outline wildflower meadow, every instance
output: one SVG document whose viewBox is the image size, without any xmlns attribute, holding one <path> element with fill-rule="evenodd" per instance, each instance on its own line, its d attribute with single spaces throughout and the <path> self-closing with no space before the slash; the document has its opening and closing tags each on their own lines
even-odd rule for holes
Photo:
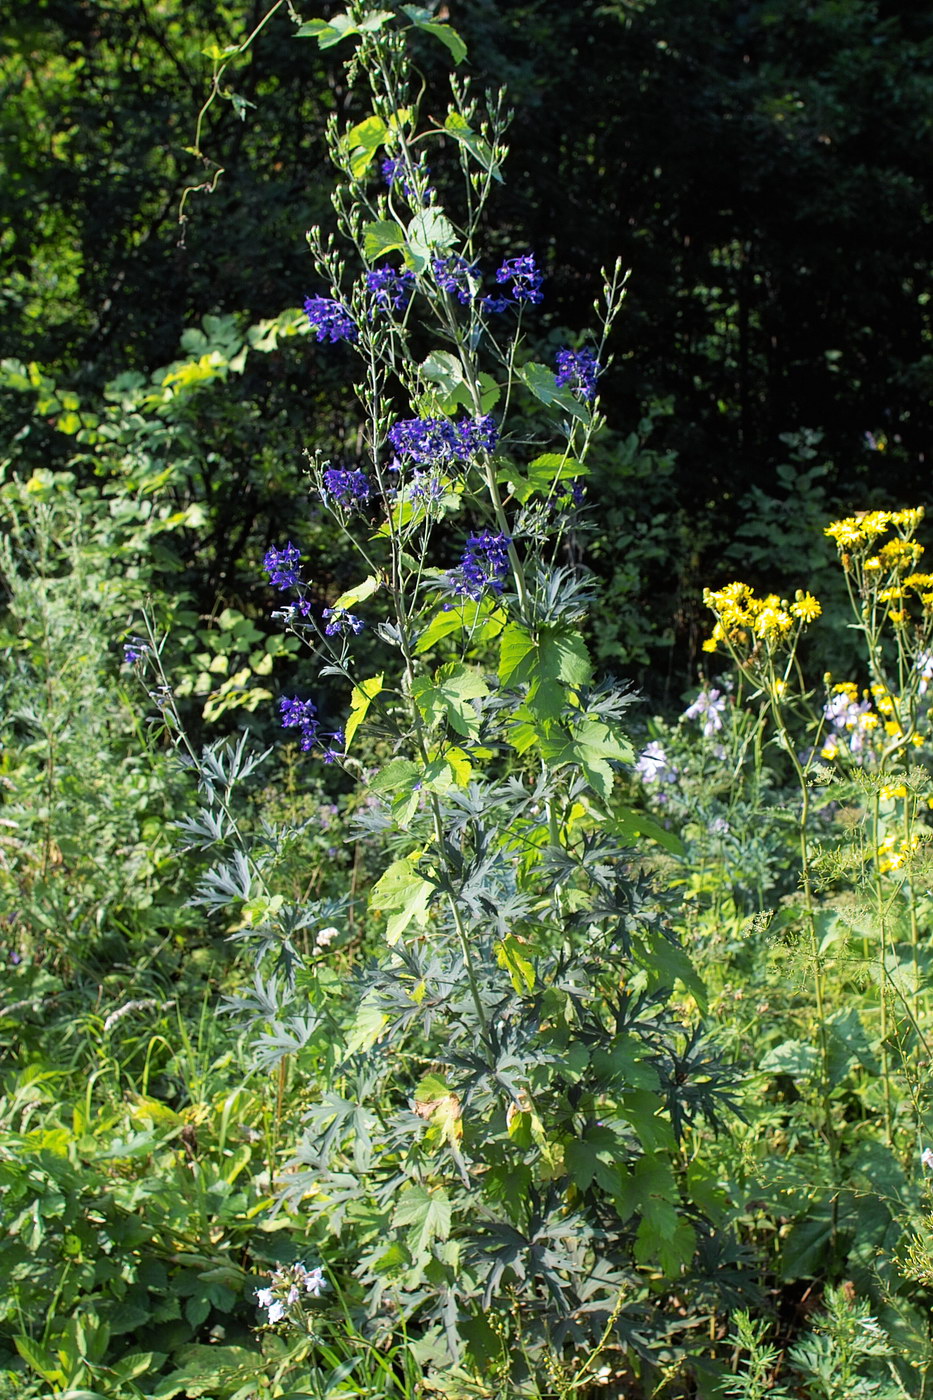
<svg viewBox="0 0 933 1400">
<path fill-rule="evenodd" d="M 128 82 L 133 112 L 159 103 L 185 165 L 148 167 L 122 124 L 102 188 L 125 242 L 93 299 L 95 262 L 45 193 L 44 262 L 12 256 L 3 287 L 23 345 L 2 362 L 0 829 L 0 1400 L 157 1400 L 919 1400 L 933 1393 L 933 994 L 933 586 L 914 418 L 854 421 L 838 351 L 826 418 L 789 421 L 767 439 L 767 470 L 753 475 L 752 382 L 784 345 L 763 306 L 749 312 L 751 242 L 721 240 L 708 270 L 661 297 L 709 326 L 658 353 L 644 306 L 674 212 L 603 259 L 596 233 L 557 214 L 560 191 L 610 218 L 616 168 L 599 145 L 611 117 L 542 78 L 546 54 L 598 66 L 616 25 L 648 112 L 660 63 L 710 64 L 709 35 L 756 46 L 717 0 L 702 35 L 676 0 L 580 7 L 378 4 L 245 6 L 116 0 L 10 27 L 10 189 L 33 188 L 27 131 L 58 119 L 49 161 L 73 160 L 75 199 L 91 199 L 90 129 Z M 825 25 L 853 63 L 866 44 L 917 43 L 917 103 L 930 47 L 856 0 L 829 11 L 777 0 L 758 37 L 790 48 Z M 159 281 L 205 298 L 165 349 L 172 295 L 149 299 L 150 342 L 121 288 Z M 798 107 L 771 93 L 754 119 L 796 155 Z M 930 330 L 917 330 L 918 364 L 890 371 L 890 404 L 922 379 Z M 650 160 L 654 127 L 611 145 L 623 168 Z M 251 291 L 230 299 L 245 262 Z M 295 274 L 267 277 L 266 256 Z"/>
</svg>

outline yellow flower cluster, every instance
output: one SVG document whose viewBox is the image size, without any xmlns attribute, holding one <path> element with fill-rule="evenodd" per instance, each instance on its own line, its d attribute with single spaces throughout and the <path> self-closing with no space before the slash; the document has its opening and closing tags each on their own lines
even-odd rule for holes
<svg viewBox="0 0 933 1400">
<path fill-rule="evenodd" d="M 878 850 L 879 869 L 883 872 L 900 869 L 909 864 L 923 843 L 921 836 L 916 834 L 907 839 L 898 840 L 894 834 L 885 837 Z"/>
<path fill-rule="evenodd" d="M 788 640 L 799 624 L 805 625 L 821 615 L 821 604 L 808 592 L 798 590 L 791 605 L 773 593 L 758 599 L 749 585 L 734 581 L 719 590 L 704 589 L 704 601 L 717 617 L 711 637 L 703 645 L 705 651 L 715 651 L 720 643 L 727 641 L 738 646 L 756 645 L 762 642 L 773 649 Z"/>
<path fill-rule="evenodd" d="M 868 549 L 879 538 L 891 529 L 895 529 L 902 533 L 901 539 L 889 541 L 880 552 L 890 551 L 889 567 L 893 558 L 898 557 L 898 546 L 909 545 L 913 550 L 923 551 L 908 539 L 922 519 L 924 513 L 922 507 L 893 512 L 879 510 L 863 512 L 833 523 L 826 527 L 824 533 L 834 539 L 840 551 L 850 552 Z"/>
</svg>

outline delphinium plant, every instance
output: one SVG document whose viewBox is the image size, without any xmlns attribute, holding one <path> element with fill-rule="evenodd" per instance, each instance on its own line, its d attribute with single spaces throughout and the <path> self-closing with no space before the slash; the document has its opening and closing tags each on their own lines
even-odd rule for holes
<svg viewBox="0 0 933 1400">
<path fill-rule="evenodd" d="M 233 810 L 230 754 L 194 755 L 206 802 L 186 833 L 218 856 L 201 887 L 205 903 L 234 907 L 259 964 L 254 990 L 239 1000 L 257 1028 L 263 1065 L 289 1065 L 289 1092 L 304 1104 L 304 1134 L 279 1189 L 356 1255 L 354 1278 L 332 1279 L 337 1294 L 359 1299 L 375 1333 L 407 1334 L 436 1380 L 452 1364 L 514 1394 L 580 1390 L 598 1365 L 632 1376 L 665 1346 L 668 1362 L 714 1305 L 710 1279 L 738 1277 L 716 1237 L 717 1193 L 684 1141 L 702 1116 L 714 1124 L 732 1111 L 727 1075 L 695 1026 L 682 1025 L 670 1007 L 678 983 L 703 992 L 614 809 L 614 779 L 634 755 L 621 723 L 630 696 L 595 676 L 582 631 L 592 589 L 567 547 L 585 497 L 588 450 L 602 423 L 597 389 L 625 282 L 617 267 L 602 279 L 595 335 L 572 336 L 550 364 L 532 358 L 535 318 L 547 295 L 541 254 L 520 246 L 490 263 L 481 252 L 490 198 L 502 179 L 506 122 L 502 98 L 481 105 L 456 78 L 447 112 L 424 119 L 411 64 L 411 45 L 439 39 L 458 63 L 466 51 L 454 29 L 417 5 L 390 11 L 352 4 L 345 14 L 302 24 L 298 37 L 356 45 L 347 69 L 367 103 L 361 121 L 331 128 L 338 238 L 308 235 L 317 280 L 305 304 L 316 353 L 357 357 L 360 428 L 340 461 L 311 461 L 311 496 L 359 554 L 362 580 L 320 609 L 312 600 L 313 563 L 284 538 L 264 558 L 282 622 L 319 658 L 330 701 L 303 689 L 279 701 L 280 723 L 312 764 L 340 769 L 361 786 L 360 825 L 387 853 L 364 916 L 376 954 L 343 984 L 328 967 L 344 939 L 347 911 L 276 895 L 274 835 L 243 836 Z M 165 680 L 155 691 L 170 728 L 179 721 Z M 453 168 L 459 168 L 460 194 L 441 200 Z M 313 934 L 311 954 L 300 951 L 297 931 Z"/>
</svg>

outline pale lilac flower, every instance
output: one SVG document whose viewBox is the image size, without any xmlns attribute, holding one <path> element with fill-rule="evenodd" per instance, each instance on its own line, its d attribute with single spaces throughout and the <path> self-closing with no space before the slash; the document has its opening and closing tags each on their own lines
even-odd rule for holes
<svg viewBox="0 0 933 1400">
<path fill-rule="evenodd" d="M 933 1149 L 929 1148 L 926 1148 L 921 1155 L 921 1165 L 929 1170 L 933 1171 Z"/>
<path fill-rule="evenodd" d="M 678 770 L 670 765 L 661 744 L 655 740 L 648 744 L 639 756 L 634 766 L 635 771 L 646 785 L 658 782 L 673 782 L 677 780 Z"/>
<path fill-rule="evenodd" d="M 702 720 L 704 737 L 710 737 L 724 727 L 721 715 L 727 706 L 727 698 L 717 689 L 713 688 L 709 690 L 702 690 L 695 701 L 685 711 L 683 717 L 694 720 Z"/>
</svg>

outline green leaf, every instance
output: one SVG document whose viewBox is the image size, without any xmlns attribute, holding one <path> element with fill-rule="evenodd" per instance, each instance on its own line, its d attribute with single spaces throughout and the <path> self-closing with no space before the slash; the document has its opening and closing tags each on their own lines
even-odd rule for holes
<svg viewBox="0 0 933 1400">
<path fill-rule="evenodd" d="M 383 874 L 371 892 L 369 903 L 371 909 L 382 911 L 388 915 L 386 936 L 389 946 L 394 946 L 413 919 L 422 926 L 425 920 L 429 900 L 434 888 L 432 884 L 419 875 L 413 866 L 409 856 L 393 862 Z"/>
<path fill-rule="evenodd" d="M 426 723 L 433 726 L 446 720 L 457 733 L 469 738 L 477 738 L 479 733 L 479 718 L 470 702 L 488 695 L 488 687 L 478 671 L 462 663 L 452 662 L 438 670 L 433 680 L 423 677 L 417 678 L 412 689 L 413 697 Z"/>
<path fill-rule="evenodd" d="M 579 420 L 585 422 L 589 420 L 589 413 L 568 389 L 558 388 L 555 375 L 548 367 L 539 363 L 532 362 L 519 369 L 517 377 L 537 399 L 547 406 L 555 405 Z"/>
<path fill-rule="evenodd" d="M 488 640 L 500 633 L 504 624 L 496 605 L 486 597 L 479 601 L 465 600 L 461 603 L 456 603 L 448 610 L 439 611 L 418 638 L 416 652 L 420 654 L 431 649 L 438 641 L 462 631 L 468 633 L 471 640 L 478 642 Z"/>
<path fill-rule="evenodd" d="M 417 28 L 436 37 L 450 52 L 456 66 L 467 57 L 467 47 L 461 36 L 446 23 L 438 22 L 434 17 L 432 11 L 421 6 L 402 5 L 402 10 Z"/>
<path fill-rule="evenodd" d="M 346 38 L 355 36 L 365 31 L 374 31 L 380 29 L 388 19 L 392 18 L 391 12 L 381 11 L 368 15 L 356 25 L 348 14 L 335 15 L 330 21 L 320 20 L 311 20 L 302 24 L 296 32 L 296 37 L 315 37 L 322 50 L 331 48 Z"/>
<path fill-rule="evenodd" d="M 339 596 L 333 605 L 334 609 L 348 609 L 373 595 L 381 587 L 381 580 L 374 575 L 370 575 L 364 582 L 346 591 Z"/>
<path fill-rule="evenodd" d="M 547 681 L 561 681 L 570 686 L 577 687 L 587 684 L 592 674 L 592 667 L 586 646 L 579 633 L 557 628 L 542 628 L 536 641 L 520 624 L 514 623 L 505 627 L 500 644 L 499 680 L 503 685 L 532 684 Z"/>
<path fill-rule="evenodd" d="M 469 152 L 481 167 L 490 173 L 494 179 L 501 183 L 502 177 L 494 160 L 492 151 L 485 139 L 473 130 L 459 112 L 449 111 L 444 123 L 444 130 Z"/>
<path fill-rule="evenodd" d="M 349 130 L 341 143 L 353 177 L 358 180 L 364 176 L 376 152 L 385 142 L 388 135 L 388 129 L 382 118 L 372 114 Z"/>
<path fill-rule="evenodd" d="M 401 1194 L 393 1216 L 393 1225 L 397 1227 L 407 1226 L 407 1245 L 415 1257 L 425 1254 L 435 1239 L 445 1240 L 449 1237 L 451 1224 L 451 1207 L 449 1198 L 443 1187 L 429 1188 L 419 1183 L 407 1187 Z"/>
<path fill-rule="evenodd" d="M 618 1185 L 618 1175 L 613 1169 L 619 1155 L 619 1142 L 612 1130 L 604 1126 L 594 1125 L 586 1130 L 584 1136 L 564 1144 L 564 1162 L 574 1182 L 581 1190 L 586 1190 L 594 1181 L 606 1191 L 614 1194 Z"/>
<path fill-rule="evenodd" d="M 64 1383 L 66 1378 L 52 1354 L 24 1335 L 17 1335 L 13 1339 L 17 1351 L 30 1368 L 51 1384 Z"/>
<path fill-rule="evenodd" d="M 631 745 L 620 729 L 603 721 L 584 715 L 569 732 L 566 728 L 558 728 L 555 732 L 537 736 L 542 759 L 554 768 L 576 763 L 581 768 L 592 788 L 606 800 L 611 794 L 614 777 L 609 761 L 630 762 L 634 756 Z"/>
<path fill-rule="evenodd" d="M 450 352 L 434 351 L 421 364 L 420 369 L 425 378 L 437 385 L 445 397 L 453 394 L 464 384 L 464 370 L 460 358 Z"/>
<path fill-rule="evenodd" d="M 786 1040 L 765 1055 L 759 1065 L 759 1070 L 764 1073 L 789 1075 L 795 1079 L 808 1077 L 815 1072 L 820 1060 L 819 1050 L 813 1045 L 793 1040 Z"/>
<path fill-rule="evenodd" d="M 410 222 L 407 233 L 407 251 L 409 260 L 413 262 L 414 270 L 420 271 L 435 253 L 448 251 L 456 241 L 457 236 L 454 227 L 441 211 L 432 207 L 418 212 Z"/>
<path fill-rule="evenodd" d="M 377 221 L 365 225 L 363 229 L 363 250 L 365 259 L 370 263 L 375 261 L 386 253 L 401 250 L 407 252 L 406 236 L 401 226 L 393 221 Z"/>
<path fill-rule="evenodd" d="M 368 679 L 358 686 L 354 686 L 351 698 L 351 711 L 345 727 L 345 751 L 349 750 L 350 743 L 360 725 L 364 720 L 372 700 L 383 690 L 383 675 L 381 674 Z"/>
<path fill-rule="evenodd" d="M 675 855 L 684 855 L 684 845 L 675 832 L 667 830 L 645 813 L 623 807 L 614 809 L 612 822 L 609 828 L 627 843 L 634 844 L 639 836 L 647 836 Z"/>
<path fill-rule="evenodd" d="M 524 947 L 513 934 L 507 934 L 504 938 L 495 942 L 495 956 L 499 967 L 508 972 L 513 988 L 518 995 L 533 992 L 536 979 L 534 967 L 525 954 Z"/>
</svg>

